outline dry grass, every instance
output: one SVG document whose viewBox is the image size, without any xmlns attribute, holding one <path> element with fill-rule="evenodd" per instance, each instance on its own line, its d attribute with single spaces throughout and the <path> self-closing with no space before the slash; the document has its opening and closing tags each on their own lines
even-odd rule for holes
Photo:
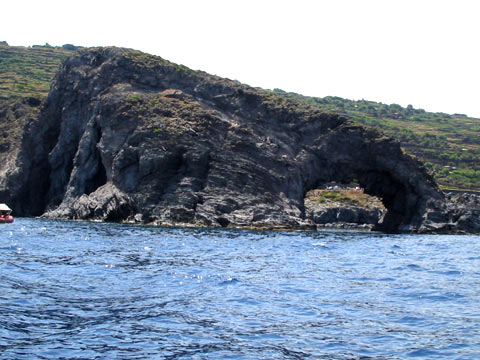
<svg viewBox="0 0 480 360">
<path fill-rule="evenodd" d="M 316 189 L 308 192 L 305 199 L 312 201 L 322 203 L 326 205 L 343 205 L 358 206 L 370 209 L 376 207 L 383 209 L 385 209 L 380 199 L 376 197 L 368 195 L 362 190 L 351 189 L 329 190 Z"/>
</svg>

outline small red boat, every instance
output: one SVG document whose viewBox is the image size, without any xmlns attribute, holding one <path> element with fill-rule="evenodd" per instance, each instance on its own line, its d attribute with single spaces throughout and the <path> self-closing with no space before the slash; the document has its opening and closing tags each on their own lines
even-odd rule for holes
<svg viewBox="0 0 480 360">
<path fill-rule="evenodd" d="M 14 220 L 13 216 L 10 215 L 11 211 L 12 211 L 7 205 L 2 203 L 1 205 L 0 203 L 0 224 L 5 223 L 12 223 Z"/>
</svg>

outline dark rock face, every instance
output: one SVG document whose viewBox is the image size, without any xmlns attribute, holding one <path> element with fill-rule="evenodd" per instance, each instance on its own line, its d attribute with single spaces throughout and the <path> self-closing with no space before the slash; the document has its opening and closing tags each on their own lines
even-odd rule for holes
<svg viewBox="0 0 480 360">
<path fill-rule="evenodd" d="M 388 211 L 379 227 L 386 231 L 435 231 L 438 222 L 449 222 L 443 195 L 421 164 L 402 151 L 399 144 L 371 129 L 367 129 L 340 115 L 325 113 L 241 84 L 185 68 L 133 50 L 101 48 L 81 51 L 66 61 L 56 77 L 38 120 L 27 122 L 15 167 L 2 168 L 9 181 L 0 190 L 18 214 L 117 221 L 121 220 L 205 226 L 251 226 L 300 228 L 308 225 L 305 216 L 304 198 L 307 191 L 330 181 L 348 182 L 355 178 L 366 192 L 381 198 Z M 427 216 L 438 212 L 437 218 Z"/>
<path fill-rule="evenodd" d="M 30 123 L 34 123 L 37 118 L 40 111 L 41 101 L 35 98 L 26 98 L 15 101 L 10 101 L 0 102 L 0 201 L 8 203 L 14 210 L 18 214 L 23 214 L 28 209 L 32 208 L 30 200 L 36 196 L 24 187 L 25 173 L 25 165 L 30 163 L 29 157 L 19 155 L 25 153 L 23 140 Z"/>
<path fill-rule="evenodd" d="M 317 209 L 312 212 L 311 220 L 315 225 L 338 224 L 343 224 L 370 225 L 372 228 L 377 225 L 381 221 L 383 214 L 380 209 L 366 209 L 358 207 L 327 207 L 329 208 Z"/>
<path fill-rule="evenodd" d="M 446 210 L 443 212 L 448 215 L 442 214 L 439 222 L 438 219 L 434 219 L 435 225 L 440 231 L 447 232 L 462 230 L 462 231 L 472 233 L 480 233 L 480 196 L 476 194 L 457 194 L 459 195 L 448 196 L 447 201 Z M 442 220 L 447 216 L 448 220 L 442 224 Z M 439 216 L 439 213 L 432 212 L 431 215 Z"/>
</svg>

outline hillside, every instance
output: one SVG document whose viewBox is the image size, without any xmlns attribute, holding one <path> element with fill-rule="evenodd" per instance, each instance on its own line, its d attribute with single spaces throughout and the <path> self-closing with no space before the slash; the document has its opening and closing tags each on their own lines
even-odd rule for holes
<svg viewBox="0 0 480 360">
<path fill-rule="evenodd" d="M 274 93 L 324 109 L 345 113 L 361 124 L 375 127 L 400 142 L 402 147 L 425 163 L 426 167 L 431 171 L 436 181 L 444 188 L 457 188 L 469 190 L 480 190 L 480 119 L 468 117 L 462 114 L 431 113 L 421 109 L 414 109 L 411 105 L 406 108 L 396 104 L 389 105 L 366 100 L 354 101 L 337 97 L 328 97 L 322 98 L 308 97 L 293 93 L 289 93 L 275 88 Z"/>
<path fill-rule="evenodd" d="M 403 148 L 423 161 L 441 187 L 448 189 L 480 190 L 480 119 L 470 118 L 461 114 L 450 115 L 442 113 L 433 113 L 411 107 L 405 108 L 395 104 L 388 105 L 367 100 L 353 101 L 337 97 L 328 97 L 322 98 L 308 97 L 275 89 L 275 94 L 309 104 L 324 110 L 330 110 L 347 114 L 359 123 L 376 127 L 400 142 Z M 37 46 L 27 48 L 10 46 L 0 42 L 0 106 L 20 99 L 35 103 L 46 98 L 52 80 L 62 60 L 74 53 L 75 46 L 65 45 L 63 47 Z M 8 119 L 15 119 L 14 110 L 9 108 L 5 112 L 10 112 Z M 39 108 L 30 106 L 28 110 L 34 115 Z"/>
<path fill-rule="evenodd" d="M 75 51 L 69 50 L 70 46 L 60 47 L 52 47 L 47 45 L 43 46 L 25 47 L 9 46 L 4 43 L 0 43 L 0 101 L 5 101 L 31 97 L 41 99 L 46 97 L 50 88 L 50 84 L 62 61 Z"/>
<path fill-rule="evenodd" d="M 61 61 L 74 53 L 73 48 L 67 47 L 35 46 L 30 48 L 9 46 L 4 42 L 0 42 L 0 162 L 4 164 L 10 164 L 14 162 L 24 134 L 25 124 L 39 116 L 42 101 L 47 97 L 51 82 L 58 70 Z M 0 184 L 6 181 L 5 174 L 0 171 Z"/>
</svg>

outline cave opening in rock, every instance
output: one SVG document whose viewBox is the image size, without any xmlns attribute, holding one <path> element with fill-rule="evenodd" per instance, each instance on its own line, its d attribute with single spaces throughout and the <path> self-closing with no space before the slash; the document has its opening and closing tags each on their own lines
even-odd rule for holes
<svg viewBox="0 0 480 360">
<path fill-rule="evenodd" d="M 90 194 L 96 190 L 101 186 L 105 185 L 107 181 L 106 169 L 101 160 L 100 159 L 97 163 L 96 169 L 93 176 L 85 183 L 85 194 L 89 195 Z"/>
<path fill-rule="evenodd" d="M 335 224 L 339 227 L 348 223 L 383 231 L 396 231 L 401 225 L 410 223 L 413 212 L 417 205 L 418 198 L 413 190 L 408 188 L 408 184 L 395 180 L 389 172 L 369 169 L 365 170 L 336 172 L 333 176 L 327 178 L 321 176 L 304 187 L 304 201 L 305 217 L 316 225 Z"/>
</svg>

